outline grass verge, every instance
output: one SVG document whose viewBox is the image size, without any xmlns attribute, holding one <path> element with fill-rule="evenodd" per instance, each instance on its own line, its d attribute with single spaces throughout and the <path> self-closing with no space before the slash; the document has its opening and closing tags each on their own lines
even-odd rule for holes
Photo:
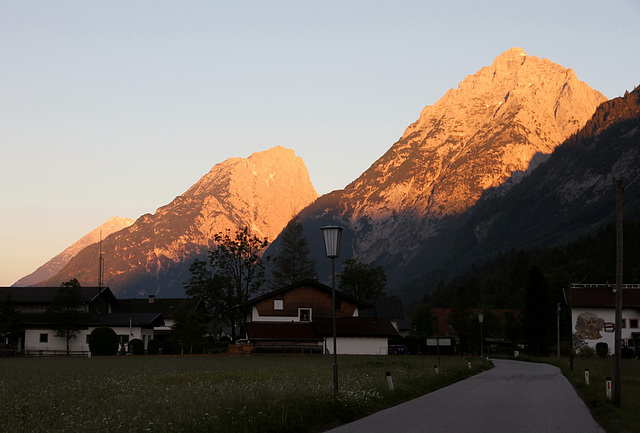
<svg viewBox="0 0 640 433">
<path fill-rule="evenodd" d="M 338 398 L 333 397 L 332 357 L 318 356 L 144 356 L 82 359 L 0 359 L 0 409 L 0 424 L 5 432 L 262 432 L 319 432 L 354 420 L 432 391 L 490 368 L 492 364 L 474 360 L 472 369 L 468 368 L 466 359 L 443 358 L 439 375 L 434 370 L 435 358 L 419 356 L 339 356 L 339 374 L 340 392 Z M 385 372 L 391 372 L 395 390 L 389 390 Z"/>
<path fill-rule="evenodd" d="M 530 359 L 533 361 L 544 362 L 558 366 L 587 406 L 595 420 L 600 424 L 607 433 L 634 433 L 640 431 L 640 360 L 622 360 L 621 367 L 622 378 L 621 399 L 622 404 L 620 408 L 616 407 L 606 396 L 606 377 L 614 377 L 614 360 L 610 357 L 605 358 L 593 357 L 575 357 L 573 370 L 570 369 L 569 359 L 565 357 L 559 362 L 554 358 Z M 585 369 L 589 369 L 589 385 L 586 384 L 585 375 Z"/>
</svg>

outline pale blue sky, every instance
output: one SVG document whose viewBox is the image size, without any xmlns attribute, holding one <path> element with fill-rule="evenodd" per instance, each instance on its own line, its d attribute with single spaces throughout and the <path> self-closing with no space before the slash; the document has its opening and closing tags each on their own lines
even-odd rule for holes
<svg viewBox="0 0 640 433">
<path fill-rule="evenodd" d="M 576 72 L 578 78 L 613 99 L 640 84 L 640 0 L 468 1 L 217 1 L 185 2 L 151 1 L 0 1 L 0 6 L 0 141 L 2 148 L 0 179 L 0 285 L 10 285 L 113 216 L 135 218 L 160 207 L 185 191 L 214 165 L 232 156 L 244 157 L 277 145 L 294 149 L 308 167 L 312 181 L 320 194 L 344 187 L 362 173 L 394 143 L 425 106 L 435 103 L 446 91 L 511 47 L 522 47 L 529 55 L 547 58 Z"/>
</svg>

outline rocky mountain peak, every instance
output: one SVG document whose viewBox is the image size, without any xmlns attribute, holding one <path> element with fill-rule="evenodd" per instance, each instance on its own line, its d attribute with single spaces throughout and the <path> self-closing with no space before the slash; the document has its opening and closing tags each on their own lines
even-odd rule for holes
<svg viewBox="0 0 640 433">
<path fill-rule="evenodd" d="M 143 215 L 130 227 L 103 240 L 103 255 L 105 262 L 104 280 L 116 294 L 133 296 L 148 293 L 183 296 L 183 284 L 189 276 L 188 269 L 194 258 L 204 254 L 213 247 L 213 236 L 220 232 L 246 227 L 259 237 L 265 237 L 270 241 L 274 240 L 293 215 L 308 205 L 318 197 L 303 161 L 293 150 L 275 147 L 266 151 L 254 153 L 247 158 L 231 158 L 216 165 L 186 192 L 152 214 Z M 46 285 L 55 285 L 74 276 L 83 284 L 96 284 L 97 252 L 88 248 L 81 252 Z"/>
<path fill-rule="evenodd" d="M 586 123 L 600 103 L 607 101 L 604 96 L 577 79 L 573 71 L 547 60 L 528 55 L 520 48 L 513 48 L 501 54 L 488 66 L 465 78 L 456 89 L 450 89 L 438 102 L 423 109 L 418 120 L 409 126 L 399 140 L 363 174 L 336 197 L 344 224 L 357 232 L 354 243 L 354 253 L 362 259 L 371 260 L 386 254 L 410 255 L 421 241 L 437 234 L 444 219 L 462 214 L 477 202 L 484 192 L 491 188 L 515 184 L 522 175 L 545 159 L 557 146 Z"/>
<path fill-rule="evenodd" d="M 100 241 L 101 237 L 105 238 L 111 234 L 128 227 L 134 223 L 134 219 L 124 218 L 113 216 L 104 223 L 92 231 L 70 246 L 30 274 L 17 281 L 14 285 L 20 287 L 34 285 L 39 283 L 53 276 L 57 273 L 80 251 L 90 245 L 95 244 Z"/>
</svg>

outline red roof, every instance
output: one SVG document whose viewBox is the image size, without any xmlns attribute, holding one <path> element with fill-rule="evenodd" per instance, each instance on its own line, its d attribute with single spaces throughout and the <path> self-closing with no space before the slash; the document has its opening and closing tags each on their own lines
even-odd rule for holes
<svg viewBox="0 0 640 433">
<path fill-rule="evenodd" d="M 333 336 L 332 318 L 328 317 L 314 317 L 313 322 L 290 322 L 286 323 L 268 322 L 246 322 L 247 333 L 250 340 L 260 340 L 319 341 L 326 337 Z M 388 319 L 382 319 L 355 317 L 342 317 L 336 319 L 336 333 L 338 337 L 358 337 L 362 338 L 387 337 L 399 336 L 396 330 Z"/>
<path fill-rule="evenodd" d="M 394 327 L 388 319 L 380 318 L 350 317 L 341 317 L 336 319 L 336 335 L 339 337 L 387 337 L 389 338 L 398 336 L 398 333 Z M 323 336 L 328 337 L 333 335 L 333 326 L 331 317 L 316 317 L 313 322 L 319 334 Z"/>
<path fill-rule="evenodd" d="M 323 340 L 311 323 L 307 322 L 274 323 L 268 322 L 247 322 L 246 327 L 247 333 L 250 340 L 285 340 L 298 341 L 302 340 L 317 341 Z"/>
</svg>

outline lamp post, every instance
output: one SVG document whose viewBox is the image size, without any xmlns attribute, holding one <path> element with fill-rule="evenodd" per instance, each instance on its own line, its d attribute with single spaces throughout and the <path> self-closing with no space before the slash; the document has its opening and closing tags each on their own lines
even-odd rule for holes
<svg viewBox="0 0 640 433">
<path fill-rule="evenodd" d="M 479 324 L 480 322 L 481 340 L 481 359 L 484 358 L 483 353 L 483 322 L 484 316 L 482 312 L 478 314 Z"/>
<path fill-rule="evenodd" d="M 336 341 L 337 337 L 336 326 L 336 303 L 335 294 L 336 290 L 335 273 L 335 258 L 339 256 L 342 232 L 345 228 L 338 226 L 325 226 L 320 228 L 323 233 L 325 249 L 327 257 L 331 259 L 332 269 L 332 315 L 333 337 L 333 357 L 334 355 L 333 370 L 334 395 L 338 395 L 338 372 L 337 349 L 337 345 Z"/>
</svg>

